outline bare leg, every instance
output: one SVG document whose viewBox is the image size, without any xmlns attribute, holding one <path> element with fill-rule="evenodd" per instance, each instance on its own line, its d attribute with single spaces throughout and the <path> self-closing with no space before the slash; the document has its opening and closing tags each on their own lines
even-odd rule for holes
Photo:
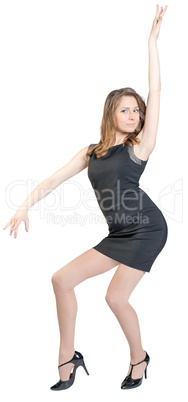
<svg viewBox="0 0 188 402">
<path fill-rule="evenodd" d="M 139 322 L 137 315 L 135 311 L 128 301 L 129 298 L 133 290 L 136 286 L 143 276 L 145 272 L 130 267 L 123 264 L 120 264 L 113 277 L 108 288 L 106 296 L 106 300 L 109 306 L 115 315 L 126 337 L 130 347 L 130 360 L 132 364 L 136 364 L 144 359 L 146 355 L 142 345 Z M 134 367 L 132 374 L 132 378 L 141 378 L 147 363 L 143 363 L 139 365 Z M 127 375 L 130 373 L 131 367 L 130 365 Z"/>
<path fill-rule="evenodd" d="M 75 351 L 74 341 L 75 329 L 75 324 L 77 312 L 77 301 L 75 296 L 74 287 L 85 280 L 91 277 L 104 273 L 118 265 L 118 262 L 92 248 L 91 248 L 67 264 L 53 275 L 52 280 L 53 287 L 56 299 L 57 313 L 60 332 L 59 364 L 62 364 L 72 359 Z M 60 377 L 62 381 L 68 380 L 70 375 L 71 369 L 75 366 L 72 364 L 68 364 L 60 368 Z"/>
</svg>

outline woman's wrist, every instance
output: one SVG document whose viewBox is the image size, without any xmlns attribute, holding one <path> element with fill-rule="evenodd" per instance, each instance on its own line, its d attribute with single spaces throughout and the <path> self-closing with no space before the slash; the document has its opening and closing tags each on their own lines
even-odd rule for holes
<svg viewBox="0 0 188 402">
<path fill-rule="evenodd" d="M 157 39 L 151 36 L 150 36 L 148 40 L 148 44 L 149 46 L 155 44 L 156 46 L 157 42 Z"/>
<path fill-rule="evenodd" d="M 28 212 L 29 210 L 29 209 L 28 205 L 27 205 L 23 203 L 24 204 L 21 204 L 18 208 L 19 211 L 24 211 Z"/>
</svg>

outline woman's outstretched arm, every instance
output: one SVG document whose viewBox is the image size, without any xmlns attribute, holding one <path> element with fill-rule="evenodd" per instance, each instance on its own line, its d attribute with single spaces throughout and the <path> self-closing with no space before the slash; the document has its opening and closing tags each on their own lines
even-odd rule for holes
<svg viewBox="0 0 188 402">
<path fill-rule="evenodd" d="M 161 12 L 160 10 L 158 4 L 154 20 L 148 42 L 149 60 L 149 69 L 148 73 L 149 83 L 149 92 L 147 102 L 145 121 L 143 129 L 142 138 L 142 142 L 145 146 L 151 153 L 154 148 L 156 141 L 157 131 L 159 118 L 160 100 L 161 83 L 160 74 L 160 67 L 158 50 L 157 45 L 157 40 L 159 35 L 162 19 L 163 16 L 167 8 L 167 4 L 164 9 L 161 6 Z"/>
<path fill-rule="evenodd" d="M 65 165 L 51 176 L 46 179 L 42 182 L 33 190 L 25 201 L 21 204 L 16 212 L 5 226 L 3 230 L 7 228 L 7 227 L 11 225 L 10 230 L 10 236 L 14 231 L 14 238 L 17 238 L 18 227 L 23 220 L 25 223 L 25 229 L 28 233 L 29 229 L 29 223 L 28 212 L 31 207 L 45 197 L 57 187 L 62 183 L 77 174 L 81 171 L 87 167 L 86 153 L 88 149 L 88 146 L 83 148 Z"/>
</svg>

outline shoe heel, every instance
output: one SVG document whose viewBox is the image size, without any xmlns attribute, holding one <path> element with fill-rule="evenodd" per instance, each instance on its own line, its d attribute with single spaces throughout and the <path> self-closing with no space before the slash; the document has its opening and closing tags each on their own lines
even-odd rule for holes
<svg viewBox="0 0 188 402">
<path fill-rule="evenodd" d="M 86 372 L 88 376 L 89 374 L 89 373 L 85 365 L 84 360 L 82 360 L 81 365 L 84 369 Z"/>
<path fill-rule="evenodd" d="M 147 367 L 146 365 L 145 374 L 145 379 L 147 379 Z"/>
</svg>

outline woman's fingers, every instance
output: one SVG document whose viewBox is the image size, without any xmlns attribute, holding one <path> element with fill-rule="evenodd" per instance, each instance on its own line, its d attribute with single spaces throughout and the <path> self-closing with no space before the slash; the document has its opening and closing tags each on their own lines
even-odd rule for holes
<svg viewBox="0 0 188 402">
<path fill-rule="evenodd" d="M 14 232 L 14 238 L 17 238 L 18 229 L 17 228 Z"/>
<path fill-rule="evenodd" d="M 14 238 L 16 238 L 17 237 L 18 229 L 17 227 L 15 230 L 14 228 Z M 12 234 L 12 230 L 10 234 L 11 236 Z"/>
<path fill-rule="evenodd" d="M 20 220 L 18 219 L 14 225 L 10 228 L 10 235 L 12 235 L 13 230 L 14 232 L 14 237 L 17 237 L 18 230 L 18 226 L 19 226 L 22 220 L 20 218 Z M 29 229 L 29 220 L 25 220 L 24 223 L 25 221 L 25 229 L 28 233 Z"/>
<path fill-rule="evenodd" d="M 19 226 L 22 221 L 26 222 L 25 223 L 25 229 L 28 233 L 29 227 L 29 220 L 27 212 L 25 210 L 23 213 L 19 211 L 17 211 L 17 212 L 9 221 L 5 226 L 3 229 L 6 229 L 10 224 L 10 234 L 11 236 L 14 230 L 14 235 L 15 239 L 17 237 L 18 229 Z"/>
<path fill-rule="evenodd" d="M 159 10 L 159 6 L 157 5 L 155 17 L 153 21 L 153 28 L 155 26 L 159 18 L 159 13 L 160 15 Z"/>
<path fill-rule="evenodd" d="M 156 10 L 155 20 L 157 20 L 159 17 L 160 12 L 159 5 L 155 6 L 157 7 Z"/>
<path fill-rule="evenodd" d="M 29 220 L 26 220 L 25 223 L 25 229 L 28 233 L 29 229 Z"/>
<path fill-rule="evenodd" d="M 21 220 L 17 220 L 12 226 L 10 230 L 10 234 L 11 236 L 12 232 L 16 230 L 21 222 Z"/>
<path fill-rule="evenodd" d="M 164 9 L 164 10 L 161 11 L 160 16 L 160 17 L 164 17 L 163 16 L 166 11 L 168 6 L 166 5 Z"/>
<path fill-rule="evenodd" d="M 12 220 L 10 230 L 10 236 L 12 234 L 12 230 L 15 224 L 15 222 L 16 221 Z"/>
<path fill-rule="evenodd" d="M 10 231 L 10 235 L 12 235 L 13 229 L 11 226 Z"/>
<path fill-rule="evenodd" d="M 11 224 L 12 220 L 11 218 L 10 221 L 6 224 L 8 225 L 4 226 L 3 231 L 5 229 Z"/>
<path fill-rule="evenodd" d="M 164 15 L 166 11 L 168 6 L 166 5 L 165 5 L 164 10 L 162 6 L 161 7 L 161 11 L 158 4 L 157 6 L 155 20 L 159 21 L 158 20 L 159 18 L 161 19 Z"/>
<path fill-rule="evenodd" d="M 157 4 L 156 18 L 157 20 L 159 17 L 163 17 L 163 16 L 166 11 L 168 7 L 166 4 L 163 10 L 163 8 L 161 5 L 161 9 L 159 12 L 159 7 Z"/>
<path fill-rule="evenodd" d="M 16 229 L 17 228 L 19 224 L 18 223 L 19 221 L 18 220 L 12 225 L 11 229 L 12 231 Z M 20 222 L 21 222 L 21 221 L 20 220 Z"/>
<path fill-rule="evenodd" d="M 14 236 L 17 231 L 17 227 L 14 228 L 13 227 L 10 231 L 10 237 L 12 234 L 14 230 Z"/>
</svg>

